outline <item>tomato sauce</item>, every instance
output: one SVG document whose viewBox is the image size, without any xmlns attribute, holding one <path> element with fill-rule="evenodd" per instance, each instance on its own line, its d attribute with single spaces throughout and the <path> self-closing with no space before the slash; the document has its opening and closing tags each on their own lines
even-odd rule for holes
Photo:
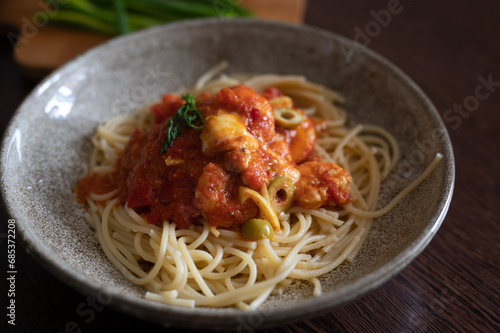
<svg viewBox="0 0 500 333">
<path fill-rule="evenodd" d="M 310 161 L 316 138 L 315 123 L 307 117 L 296 129 L 286 129 L 275 122 L 273 109 L 268 100 L 284 95 L 278 89 L 269 87 L 260 95 L 242 84 L 231 88 L 225 88 L 214 95 L 204 94 L 198 99 L 197 107 L 204 121 L 202 130 L 180 126 L 180 134 L 164 154 L 160 153 L 169 125 L 168 121 L 185 102 L 176 95 L 165 95 L 160 103 L 152 107 L 155 124 L 146 132 L 134 131 L 112 174 L 103 176 L 93 174 L 82 179 L 75 189 L 79 201 L 84 202 L 90 192 L 105 193 L 119 188 L 117 196 L 149 222 L 156 224 L 166 221 L 176 223 L 179 228 L 187 228 L 200 217 L 205 218 L 211 226 L 238 229 L 241 224 L 258 215 L 258 208 L 251 200 L 241 203 L 238 196 L 239 186 L 246 186 L 257 191 L 263 186 L 267 186 L 276 176 L 287 176 L 297 185 L 297 194 L 314 191 L 328 192 L 319 202 L 314 202 L 315 207 L 349 202 L 348 176 L 329 163 L 300 168 L 300 163 Z M 344 178 L 341 183 L 332 181 L 331 169 Z M 295 203 L 306 202 L 305 207 L 311 202 L 300 200 L 300 194 Z"/>
<path fill-rule="evenodd" d="M 94 193 L 99 195 L 108 193 L 114 190 L 116 190 L 116 186 L 109 174 L 102 175 L 97 173 L 93 173 L 81 179 L 80 180 L 75 189 L 75 194 L 78 202 L 84 204 L 90 196 L 90 193 Z"/>
</svg>

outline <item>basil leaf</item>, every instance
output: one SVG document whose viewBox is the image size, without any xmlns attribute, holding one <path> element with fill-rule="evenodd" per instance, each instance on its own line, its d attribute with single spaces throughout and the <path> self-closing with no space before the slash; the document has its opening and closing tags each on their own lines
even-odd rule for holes
<svg viewBox="0 0 500 333">
<path fill-rule="evenodd" d="M 181 98 L 187 102 L 179 108 L 176 113 L 169 121 L 167 130 L 165 131 L 166 135 L 165 139 L 160 152 L 162 154 L 166 153 L 168 149 L 172 144 L 175 139 L 180 135 L 180 127 L 183 122 L 187 127 L 188 127 L 200 130 L 203 128 L 203 119 L 201 114 L 196 107 L 196 102 L 193 96 L 189 93 L 181 97 Z M 202 125 L 196 127 L 195 122 L 199 119 Z"/>
</svg>

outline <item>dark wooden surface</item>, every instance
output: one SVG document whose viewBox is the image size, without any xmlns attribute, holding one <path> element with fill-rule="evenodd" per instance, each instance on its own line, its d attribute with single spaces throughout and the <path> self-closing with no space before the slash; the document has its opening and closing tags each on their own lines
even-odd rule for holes
<svg viewBox="0 0 500 333">
<path fill-rule="evenodd" d="M 400 67 L 422 87 L 445 119 L 454 146 L 457 173 L 455 191 L 449 212 L 439 232 L 422 254 L 398 275 L 382 286 L 350 304 L 312 319 L 266 330 L 272 332 L 500 332 L 499 293 L 500 277 L 500 128 L 500 4 L 497 0 L 436 2 L 428 0 L 355 1 L 309 0 L 305 23 L 336 32 L 364 43 Z M 94 315 L 79 316 L 77 309 L 87 302 L 87 298 L 61 283 L 18 247 L 17 251 L 16 310 L 16 324 L 14 332 L 129 332 L 133 331 L 162 332 L 164 328 L 120 313 L 108 308 L 95 307 Z M 2 26 L 0 37 L 0 130 L 4 130 L 10 117 L 35 83 L 24 79 L 12 59 L 12 49 L 5 35 L 9 30 Z M 5 303 L 7 288 L 5 274 L 7 248 L 5 234 L 7 217 L 2 214 L 0 239 L 1 257 L 1 332 L 8 330 Z M 376 14 L 389 9 L 395 12 L 380 23 L 374 23 Z M 480 85 L 479 76 L 492 81 L 488 97 Z M 369 32 L 364 40 L 359 31 Z M 463 103 L 471 103 L 468 112 Z"/>
</svg>

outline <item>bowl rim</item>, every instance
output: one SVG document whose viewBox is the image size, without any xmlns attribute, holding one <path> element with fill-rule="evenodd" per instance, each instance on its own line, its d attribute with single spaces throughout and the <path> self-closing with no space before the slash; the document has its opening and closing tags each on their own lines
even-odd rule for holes
<svg viewBox="0 0 500 333">
<path fill-rule="evenodd" d="M 444 133 L 440 140 L 444 147 L 443 155 L 447 159 L 446 172 L 448 176 L 443 193 L 435 215 L 429 220 L 424 228 L 414 241 L 392 259 L 369 273 L 358 278 L 353 282 L 334 291 L 335 297 L 330 292 L 277 308 L 272 311 L 272 319 L 259 310 L 249 311 L 230 308 L 219 309 L 201 308 L 189 309 L 167 305 L 115 292 L 107 292 L 111 298 L 109 306 L 142 319 L 149 320 L 168 326 L 172 325 L 190 328 L 226 329 L 235 327 L 243 321 L 247 321 L 260 312 L 262 321 L 260 328 L 300 320 L 315 316 L 355 300 L 381 285 L 397 274 L 422 252 L 437 232 L 445 217 L 451 201 L 455 180 L 455 166 L 452 145 L 445 125 L 435 107 L 419 86 L 398 67 L 388 60 L 372 50 L 336 33 L 323 29 L 306 25 L 297 26 L 292 24 L 252 18 L 238 18 L 222 21 L 217 18 L 205 18 L 169 23 L 113 38 L 79 55 L 54 71 L 38 83 L 20 105 L 11 118 L 3 134 L 1 144 L 0 187 L 0 202 L 7 216 L 16 220 L 16 229 L 23 248 L 49 272 L 68 285 L 85 295 L 94 297 L 103 291 L 103 286 L 96 281 L 90 280 L 75 273 L 67 263 L 55 260 L 43 245 L 32 240 L 30 230 L 24 227 L 13 214 L 14 209 L 8 199 L 8 193 L 5 187 L 5 179 L 8 175 L 5 160 L 14 124 L 24 108 L 41 88 L 48 85 L 60 75 L 69 71 L 85 58 L 118 44 L 140 39 L 164 30 L 205 25 L 261 25 L 271 29 L 276 28 L 322 35 L 343 44 L 355 48 L 384 67 L 391 75 L 400 79 L 425 105 L 426 112 Z M 205 326 L 213 323 L 218 320 L 219 327 Z M 187 313 L 192 320 L 184 320 Z"/>
</svg>

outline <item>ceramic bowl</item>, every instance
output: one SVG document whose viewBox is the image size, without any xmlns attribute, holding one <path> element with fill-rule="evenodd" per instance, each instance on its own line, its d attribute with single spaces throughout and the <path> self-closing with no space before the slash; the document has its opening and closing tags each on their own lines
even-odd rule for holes
<svg viewBox="0 0 500 333">
<path fill-rule="evenodd" d="M 18 237 L 29 252 L 60 279 L 84 294 L 97 298 L 100 302 L 131 315 L 163 324 L 194 328 L 245 329 L 275 325 L 316 315 L 348 302 L 379 286 L 397 273 L 422 251 L 437 231 L 447 211 L 451 198 L 454 181 L 454 162 L 452 148 L 445 127 L 433 105 L 417 85 L 392 64 L 377 54 L 338 35 L 311 27 L 242 19 L 229 20 L 207 19 L 170 24 L 117 38 L 95 48 L 58 69 L 37 86 L 15 114 L 5 134 L 2 145 L 1 168 L 2 196 L 10 216 L 16 219 Z M 388 214 L 376 220 L 357 259 L 321 277 L 324 293 L 318 297 L 312 296 L 312 286 L 307 283 L 295 283 L 283 295 L 270 297 L 258 310 L 250 312 L 232 308 L 182 308 L 144 300 L 144 290 L 129 283 L 109 262 L 100 248 L 94 233 L 82 216 L 85 211 L 74 200 L 72 189 L 86 169 L 92 149 L 89 141 L 99 124 L 116 115 L 128 113 L 146 104 L 158 101 L 163 94 L 191 86 L 200 75 L 223 60 L 229 61 L 228 72 L 298 74 L 338 91 L 345 97 L 350 126 L 362 123 L 381 125 L 394 135 L 400 145 L 402 159 L 383 187 L 379 205 L 386 203 L 424 170 L 439 151 L 445 158 L 429 177 Z"/>
</svg>

